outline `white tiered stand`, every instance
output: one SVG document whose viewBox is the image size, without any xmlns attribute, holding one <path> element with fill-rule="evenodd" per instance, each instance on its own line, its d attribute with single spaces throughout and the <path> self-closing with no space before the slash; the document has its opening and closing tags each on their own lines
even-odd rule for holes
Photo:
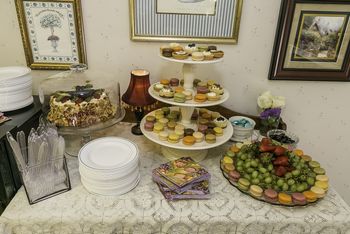
<svg viewBox="0 0 350 234">
<path fill-rule="evenodd" d="M 225 143 L 232 137 L 233 129 L 231 124 L 228 124 L 224 131 L 224 135 L 217 138 L 216 143 L 212 144 L 206 143 L 205 141 L 189 146 L 184 145 L 181 141 L 177 144 L 173 144 L 166 141 L 161 141 L 156 133 L 147 131 L 143 128 L 146 121 L 146 116 L 155 114 L 152 112 L 145 116 L 141 122 L 141 129 L 144 135 L 150 140 L 162 146 L 162 153 L 167 159 L 172 160 L 186 156 L 192 157 L 196 161 L 202 161 L 206 156 L 208 152 L 208 149 L 216 147 Z M 152 97 L 162 102 L 172 105 L 180 107 L 181 115 L 181 122 L 185 127 L 197 130 L 197 125 L 191 121 L 191 117 L 195 108 L 206 107 L 218 105 L 226 101 L 229 97 L 229 93 L 226 89 L 220 100 L 216 101 L 207 101 L 203 103 L 199 103 L 192 100 L 182 103 L 174 102 L 173 99 L 160 98 L 157 92 L 154 92 L 153 85 L 149 87 L 149 92 Z M 224 59 L 218 59 L 206 61 L 194 61 L 190 58 L 185 60 L 180 60 L 164 57 L 160 55 L 162 59 L 173 62 L 182 63 L 183 67 L 184 89 L 189 90 L 193 92 L 193 82 L 194 80 L 193 65 L 212 64 L 222 62 Z"/>
</svg>

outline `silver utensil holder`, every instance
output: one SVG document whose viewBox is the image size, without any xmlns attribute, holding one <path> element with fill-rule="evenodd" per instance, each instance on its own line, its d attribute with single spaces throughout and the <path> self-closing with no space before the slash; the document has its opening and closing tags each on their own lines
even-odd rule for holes
<svg viewBox="0 0 350 234">
<path fill-rule="evenodd" d="M 62 158 L 54 159 L 41 164 L 28 167 L 25 169 L 20 171 L 21 175 L 22 182 L 24 186 L 29 203 L 31 205 L 71 190 L 71 186 L 68 169 L 67 162 L 65 157 Z"/>
</svg>

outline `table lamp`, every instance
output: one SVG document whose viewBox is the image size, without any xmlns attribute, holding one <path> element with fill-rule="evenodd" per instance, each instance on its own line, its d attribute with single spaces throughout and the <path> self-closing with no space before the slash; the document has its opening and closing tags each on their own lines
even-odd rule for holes
<svg viewBox="0 0 350 234">
<path fill-rule="evenodd" d="M 123 105 L 126 109 L 130 109 L 131 111 L 135 113 L 136 120 L 138 124 L 132 127 L 132 133 L 136 135 L 142 135 L 140 127 L 140 123 L 144 115 L 145 110 L 151 111 L 150 110 L 155 108 L 156 100 L 148 94 L 148 89 L 150 86 L 149 74 L 148 70 L 138 69 L 131 71 L 131 77 L 130 82 L 128 88 L 122 97 Z"/>
</svg>

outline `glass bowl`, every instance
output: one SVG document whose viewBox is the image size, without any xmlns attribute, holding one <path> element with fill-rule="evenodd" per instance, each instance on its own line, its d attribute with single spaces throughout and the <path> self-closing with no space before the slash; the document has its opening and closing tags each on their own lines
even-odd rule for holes
<svg viewBox="0 0 350 234">
<path fill-rule="evenodd" d="M 296 148 L 299 141 L 299 137 L 294 134 L 290 132 L 284 130 L 278 129 L 272 129 L 274 130 L 270 130 L 267 132 L 267 136 L 274 144 L 283 146 L 289 150 L 293 150 Z M 287 141 L 284 139 L 282 138 L 288 138 L 292 141 Z"/>
</svg>

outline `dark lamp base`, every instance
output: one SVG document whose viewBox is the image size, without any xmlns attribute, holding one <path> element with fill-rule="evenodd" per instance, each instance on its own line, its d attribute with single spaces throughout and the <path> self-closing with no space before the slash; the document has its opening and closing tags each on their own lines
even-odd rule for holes
<svg viewBox="0 0 350 234">
<path fill-rule="evenodd" d="M 131 132 L 135 135 L 143 135 L 142 130 L 141 132 L 140 125 L 138 124 L 134 126 L 133 126 L 131 130 Z"/>
</svg>

